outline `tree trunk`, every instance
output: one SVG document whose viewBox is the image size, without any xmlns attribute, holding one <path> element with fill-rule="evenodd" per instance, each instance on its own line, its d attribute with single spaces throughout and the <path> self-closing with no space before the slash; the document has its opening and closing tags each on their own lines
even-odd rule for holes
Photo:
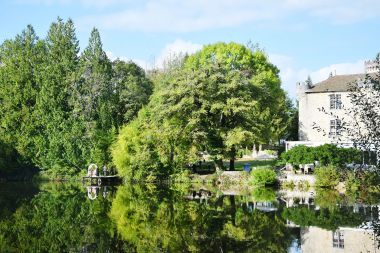
<svg viewBox="0 0 380 253">
<path fill-rule="evenodd" d="M 231 149 L 230 165 L 229 167 L 230 171 L 231 171 L 235 170 L 235 166 L 234 165 L 236 154 L 236 149 L 234 144 Z"/>
<path fill-rule="evenodd" d="M 232 158 L 230 160 L 229 170 L 231 171 L 235 170 L 234 163 L 235 160 Z"/>
<path fill-rule="evenodd" d="M 232 223 L 235 227 L 236 225 L 236 209 L 235 196 L 233 195 L 231 195 L 229 196 L 230 200 L 231 208 L 231 213 Z"/>
</svg>

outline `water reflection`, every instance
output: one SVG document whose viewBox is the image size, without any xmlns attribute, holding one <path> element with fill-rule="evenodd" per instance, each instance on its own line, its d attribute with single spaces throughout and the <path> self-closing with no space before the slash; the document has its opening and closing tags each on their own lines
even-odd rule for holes
<svg viewBox="0 0 380 253">
<path fill-rule="evenodd" d="M 191 189 L 189 194 L 184 194 L 172 190 L 160 188 L 146 188 L 146 186 L 139 186 L 131 187 L 127 185 L 119 188 L 111 209 L 110 215 L 123 239 L 131 243 L 137 252 L 159 252 L 163 251 L 174 252 L 287 252 L 296 234 L 290 230 L 277 212 L 265 213 L 258 210 L 249 209 L 251 202 L 249 196 L 227 195 L 216 192 L 212 193 L 202 190 Z"/>
<path fill-rule="evenodd" d="M 114 186 L 96 186 L 90 185 L 92 186 L 86 186 L 87 191 L 87 195 L 88 199 L 93 200 L 95 200 L 99 195 L 103 197 L 102 198 L 106 199 L 106 198 L 114 196 L 114 195 L 116 191 L 116 187 Z"/>
<path fill-rule="evenodd" d="M 376 197 L 372 196 L 369 202 L 350 196 L 340 194 L 334 191 L 303 192 L 291 191 L 276 191 L 270 188 L 246 189 L 221 189 L 206 185 L 125 185 L 117 187 L 103 186 L 88 186 L 65 184 L 44 184 L 30 192 L 23 190 L 26 186 L 18 187 L 2 184 L 0 188 L 0 202 L 9 204 L 0 206 L 2 216 L 0 220 L 0 252 L 322 252 L 378 252 L 377 232 L 379 212 Z M 16 205 L 12 206 L 5 199 L 12 199 Z"/>
</svg>

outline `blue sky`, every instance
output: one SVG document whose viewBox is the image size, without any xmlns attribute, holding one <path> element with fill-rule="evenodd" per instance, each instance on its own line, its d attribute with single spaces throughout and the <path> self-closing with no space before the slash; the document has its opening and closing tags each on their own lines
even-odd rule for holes
<svg viewBox="0 0 380 253">
<path fill-rule="evenodd" d="M 95 26 L 100 30 L 105 50 L 110 58 L 132 59 L 145 68 L 162 65 L 163 60 L 172 54 L 180 52 L 194 52 L 204 45 L 221 41 L 233 41 L 245 44 L 249 41 L 259 44 L 268 55 L 271 61 L 279 67 L 284 88 L 294 97 L 295 93 L 295 82 L 305 80 L 307 75 L 311 75 L 313 81 L 317 82 L 327 78 L 329 73 L 343 74 L 363 72 L 363 60 L 373 59 L 380 50 L 380 0 L 282 0 L 182 0 L 148 0 L 144 1 L 116 0 L 2 0 L 0 4 L 0 42 L 13 37 L 24 29 L 30 23 L 41 38 L 46 36 L 50 23 L 59 16 L 64 19 L 72 18 L 76 26 L 78 38 L 82 49 L 86 46 L 91 29 Z"/>
</svg>

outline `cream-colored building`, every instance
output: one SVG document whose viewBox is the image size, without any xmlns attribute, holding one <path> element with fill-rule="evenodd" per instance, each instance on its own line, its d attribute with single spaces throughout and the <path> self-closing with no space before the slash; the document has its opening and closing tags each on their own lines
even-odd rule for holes
<svg viewBox="0 0 380 253">
<path fill-rule="evenodd" d="M 335 231 L 330 231 L 326 230 L 316 227 L 310 227 L 301 229 L 301 248 L 302 252 L 313 253 L 321 252 L 326 253 L 341 253 L 346 252 L 355 253 L 353 252 L 362 253 L 376 253 L 380 252 L 380 249 L 376 246 L 378 246 L 378 242 L 373 231 L 374 230 L 367 230 L 359 228 L 340 228 Z"/>
<path fill-rule="evenodd" d="M 297 145 L 318 146 L 327 143 L 335 143 L 341 146 L 352 146 L 352 141 L 341 131 L 342 117 L 346 122 L 350 118 L 347 114 L 348 109 L 352 106 L 349 95 L 351 88 L 355 85 L 362 83 L 365 77 L 366 73 L 373 73 L 379 71 L 379 65 L 371 61 L 365 62 L 365 73 L 360 74 L 340 75 L 332 76 L 321 82 L 311 86 L 305 82 L 298 82 L 296 88 L 299 105 L 299 141 L 295 142 L 291 141 L 286 143 L 287 150 Z"/>
</svg>

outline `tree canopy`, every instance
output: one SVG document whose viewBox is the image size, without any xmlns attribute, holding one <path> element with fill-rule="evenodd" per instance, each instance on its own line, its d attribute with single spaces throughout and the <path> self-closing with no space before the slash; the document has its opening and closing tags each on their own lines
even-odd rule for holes
<svg viewBox="0 0 380 253">
<path fill-rule="evenodd" d="M 14 150 L 18 160 L 32 167 L 36 166 L 51 177 L 76 174 L 85 169 L 90 162 L 101 164 L 111 164 L 109 149 L 120 126 L 132 120 L 143 105 L 147 103 L 152 90 L 152 83 L 145 75 L 144 71 L 134 63 L 118 60 L 111 62 L 104 51 L 98 29 L 94 28 L 91 33 L 88 46 L 80 53 L 79 42 L 76 37 L 74 24 L 70 19 L 66 21 L 59 18 L 52 23 L 45 39 L 39 39 L 30 25 L 19 35 L 12 39 L 4 41 L 0 48 L 0 144 L 3 150 Z M 9 163 L 0 166 L 0 170 L 9 170 Z"/>
<path fill-rule="evenodd" d="M 238 146 L 274 142 L 285 133 L 289 119 L 289 106 L 285 92 L 280 88 L 279 70 L 272 64 L 268 60 L 264 53 L 260 50 L 255 51 L 237 43 L 217 43 L 205 47 L 196 54 L 185 57 L 181 64 L 177 64 L 164 73 L 157 74 L 153 77 L 155 89 L 149 104 L 139 115 L 138 119 L 123 129 L 113 149 L 113 155 L 115 163 L 121 173 L 130 176 L 135 175 L 137 171 L 145 169 L 139 165 L 146 164 L 156 164 L 164 174 L 172 172 L 176 168 L 183 168 L 186 163 L 200 159 L 199 154 L 204 153 L 211 155 L 218 165 L 222 166 L 222 158 L 231 158 L 232 169 Z M 146 176 L 150 171 L 136 174 Z"/>
</svg>

